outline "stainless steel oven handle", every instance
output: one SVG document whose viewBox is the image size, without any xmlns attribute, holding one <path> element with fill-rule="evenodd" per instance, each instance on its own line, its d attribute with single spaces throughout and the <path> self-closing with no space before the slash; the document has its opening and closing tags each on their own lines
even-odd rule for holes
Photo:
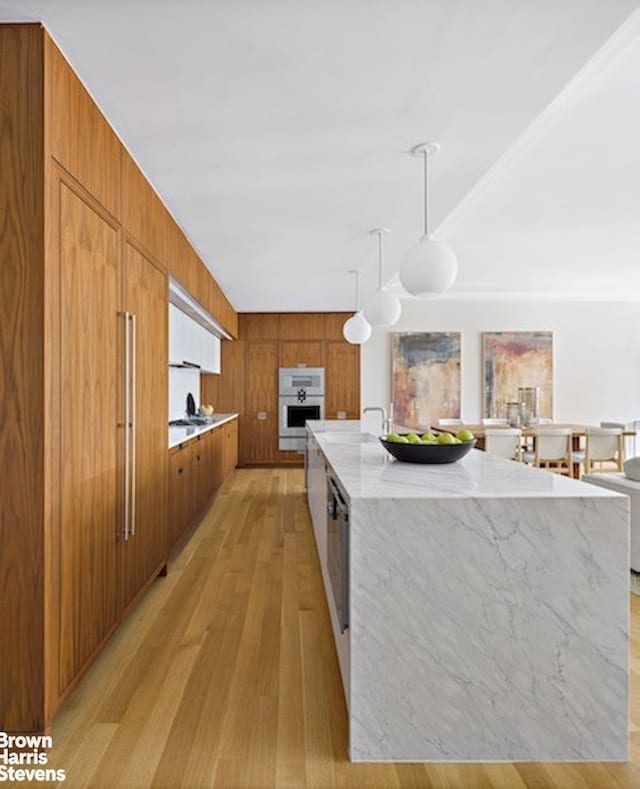
<svg viewBox="0 0 640 789">
<path fill-rule="evenodd" d="M 341 579 L 342 591 L 342 599 L 340 628 L 340 632 L 343 633 L 348 629 L 350 617 L 349 590 L 349 514 L 347 509 L 342 516 L 340 528 L 341 528 L 341 559 L 342 575 Z"/>
<path fill-rule="evenodd" d="M 336 507 L 337 511 L 342 512 L 347 512 L 348 509 L 340 491 L 334 479 L 329 475 L 327 479 L 332 494 L 336 502 Z"/>
</svg>

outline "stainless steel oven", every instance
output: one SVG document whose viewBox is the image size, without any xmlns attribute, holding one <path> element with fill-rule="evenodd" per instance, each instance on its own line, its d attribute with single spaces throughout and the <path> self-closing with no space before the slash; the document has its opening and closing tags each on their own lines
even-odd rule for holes
<svg viewBox="0 0 640 789">
<path fill-rule="evenodd" d="M 294 367 L 296 368 L 279 368 L 279 397 L 288 396 L 296 397 L 301 394 L 308 396 L 317 396 L 324 397 L 325 391 L 324 368 Z"/>
<path fill-rule="evenodd" d="M 324 368 L 280 368 L 279 373 L 279 449 L 304 452 L 306 437 L 306 431 L 305 424 L 307 420 L 324 420 Z"/>
</svg>

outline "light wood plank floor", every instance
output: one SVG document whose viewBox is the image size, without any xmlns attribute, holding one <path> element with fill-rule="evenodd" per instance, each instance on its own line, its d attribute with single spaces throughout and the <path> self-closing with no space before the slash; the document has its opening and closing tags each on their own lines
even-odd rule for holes
<svg viewBox="0 0 640 789">
<path fill-rule="evenodd" d="M 168 576 L 157 581 L 59 713 L 53 724 L 54 747 L 48 766 L 67 770 L 65 786 L 116 789 L 215 787 L 221 789 L 283 788 L 368 789 L 473 787 L 509 789 L 640 787 L 640 597 L 632 597 L 632 647 L 631 762 L 627 764 L 439 764 L 355 765 L 346 760 L 347 720 L 324 594 L 299 469 L 237 470 L 228 480 L 189 544 L 172 564 Z"/>
</svg>

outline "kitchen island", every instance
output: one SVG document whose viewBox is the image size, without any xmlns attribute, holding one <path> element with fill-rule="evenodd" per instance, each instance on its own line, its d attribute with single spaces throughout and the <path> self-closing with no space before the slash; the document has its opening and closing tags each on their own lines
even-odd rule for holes
<svg viewBox="0 0 640 789">
<path fill-rule="evenodd" d="M 614 761 L 627 760 L 629 615 L 629 511 L 626 497 L 548 472 L 474 450 L 457 463 L 442 465 L 403 464 L 392 459 L 374 436 L 359 433 L 359 422 L 308 422 L 306 482 L 308 498 L 349 712 L 349 750 L 352 761 Z M 333 480 L 348 510 L 345 576 L 348 592 L 341 609 L 336 604 L 336 566 L 332 542 L 332 514 L 327 515 L 327 476 Z M 346 610 L 346 628 L 341 633 L 340 620 Z"/>
</svg>

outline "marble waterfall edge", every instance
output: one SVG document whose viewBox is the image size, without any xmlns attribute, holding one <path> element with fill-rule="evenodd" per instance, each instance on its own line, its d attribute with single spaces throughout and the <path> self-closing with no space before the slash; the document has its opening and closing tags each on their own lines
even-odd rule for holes
<svg viewBox="0 0 640 789">
<path fill-rule="evenodd" d="M 628 506 L 626 498 L 461 498 L 453 499 L 354 499 L 351 503 L 351 641 L 350 754 L 353 761 L 556 761 L 627 760 L 629 588 L 620 578 L 628 578 Z"/>
</svg>

